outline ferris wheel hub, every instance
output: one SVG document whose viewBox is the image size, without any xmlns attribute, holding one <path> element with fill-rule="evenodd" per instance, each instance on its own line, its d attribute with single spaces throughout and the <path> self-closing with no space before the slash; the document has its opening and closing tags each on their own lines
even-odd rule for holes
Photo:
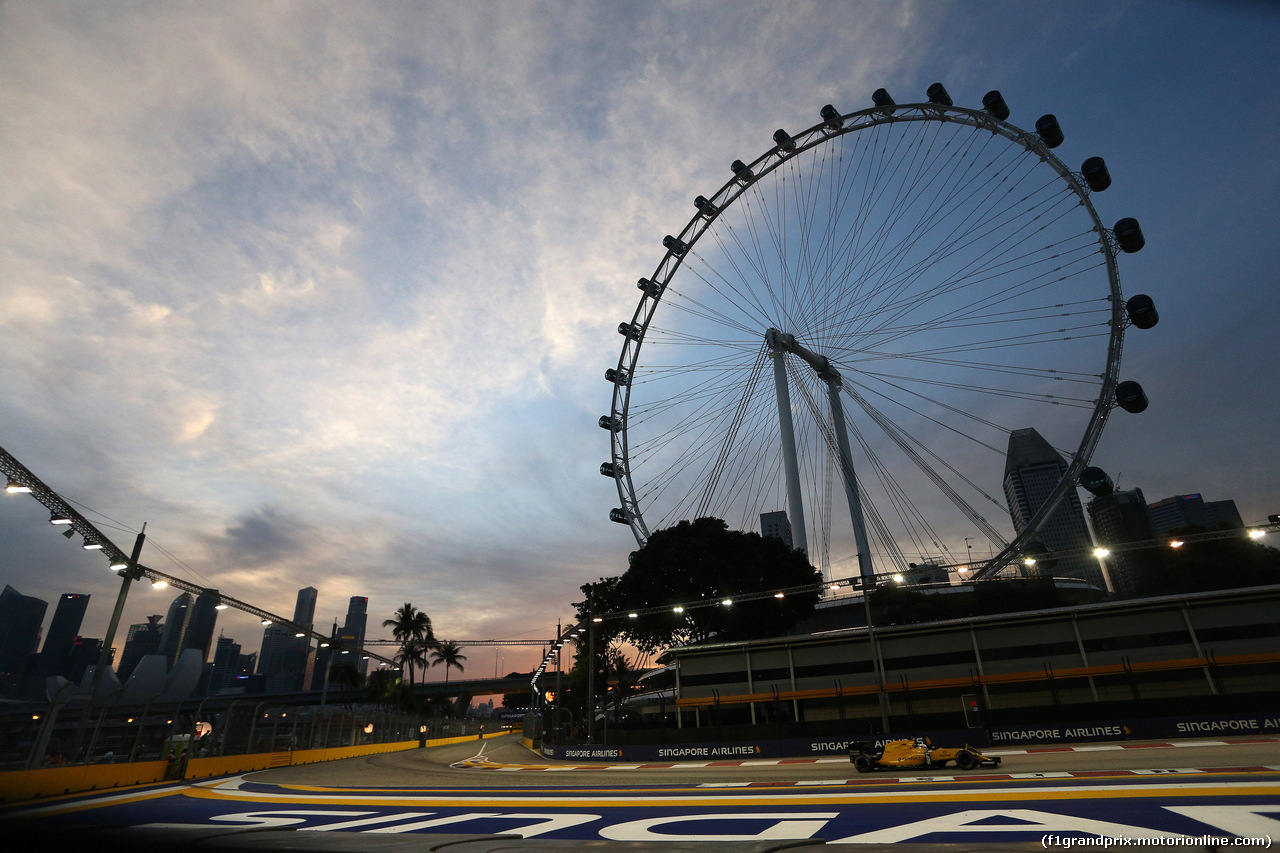
<svg viewBox="0 0 1280 853">
<path fill-rule="evenodd" d="M 797 342 L 795 336 L 771 327 L 765 334 L 766 346 L 776 355 L 787 353 L 794 354 L 810 365 L 821 379 L 838 389 L 842 383 L 842 377 L 839 371 L 826 356 L 816 353 Z"/>
</svg>

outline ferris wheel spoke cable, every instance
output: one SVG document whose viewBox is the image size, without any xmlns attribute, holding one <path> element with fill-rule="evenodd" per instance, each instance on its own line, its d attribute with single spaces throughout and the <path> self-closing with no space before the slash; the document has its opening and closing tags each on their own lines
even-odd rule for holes
<svg viewBox="0 0 1280 853">
<path fill-rule="evenodd" d="M 1057 321 L 1065 317 L 1111 317 L 1110 305 L 1101 305 L 1102 300 L 1089 300 L 1088 302 L 1044 304 L 1012 310 L 994 312 L 984 315 L 970 314 L 935 320 L 925 320 L 905 326 L 888 326 L 878 329 L 878 333 L 894 338 L 909 334 L 934 333 L 959 329 L 1018 323 Z M 1088 306 L 1074 310 L 1061 310 L 1077 306 Z"/>
<path fill-rule="evenodd" d="M 1003 252 L 993 256 L 974 258 L 966 266 L 952 272 L 930 290 L 904 298 L 901 289 L 887 290 L 894 281 L 886 281 L 880 289 L 885 290 L 886 294 L 879 304 L 861 314 L 861 322 L 864 326 L 871 319 L 888 311 L 894 320 L 893 311 L 900 315 L 909 311 L 918 311 L 925 305 L 942 295 L 949 295 L 961 289 L 975 287 L 986 282 L 983 273 L 989 270 L 993 272 L 998 269 L 996 262 L 1018 245 L 1006 238 Z M 951 252 L 935 251 L 926 256 L 898 276 L 902 282 L 907 283 L 922 275 L 950 256 Z M 1016 282 L 1006 290 L 1016 292 L 1024 289 L 1027 282 Z M 1027 254 L 1031 255 L 1051 250 L 1052 246 L 1045 248 L 1036 248 Z M 981 305 L 996 297 L 985 295 L 983 300 L 974 305 Z M 980 260 L 986 262 L 978 266 Z"/>
<path fill-rule="evenodd" d="M 934 251 L 925 261 L 931 257 L 938 260 L 951 257 L 962 248 L 976 247 L 979 241 L 988 239 L 991 234 L 1006 228 L 1013 222 L 1026 219 L 1027 197 L 1019 199 L 1014 197 L 1011 188 L 1005 193 L 1007 207 L 988 211 L 988 219 L 972 223 L 965 231 L 955 235 L 949 243 Z M 868 281 L 878 277 L 878 282 L 870 295 L 877 295 L 891 284 L 890 266 L 906 256 L 903 241 L 912 239 L 914 233 L 930 229 L 929 220 L 925 219 L 899 229 L 904 232 L 898 244 L 887 248 L 876 254 L 877 262 L 861 271 L 860 276 Z M 983 252 L 978 253 L 979 257 L 992 257 L 1008 251 L 1008 246 L 1025 239 L 1025 233 L 1016 241 L 1029 224 L 1024 221 L 1023 229 L 1006 235 L 1004 240 Z M 939 212 L 936 219 L 941 222 L 943 212 Z M 996 253 L 1003 243 L 1005 248 Z M 961 241 L 967 237 L 967 243 Z"/>
<path fill-rule="evenodd" d="M 883 378 L 884 374 L 879 374 L 867 370 L 866 365 L 882 361 L 928 365 L 936 367 L 951 368 L 958 374 L 992 374 L 1039 380 L 1055 380 L 1096 387 L 1101 381 L 1096 374 L 1079 373 L 1054 369 L 938 358 L 912 354 L 906 354 L 865 352 L 860 354 L 858 372 L 864 375 L 873 375 Z"/>
<path fill-rule="evenodd" d="M 909 434 L 852 388 L 847 387 L 843 390 L 902 451 L 972 523 L 993 541 L 1004 541 L 1001 536 L 982 514 L 972 507 L 944 476 L 924 458 L 925 453 L 997 508 L 1001 507 L 1000 502 L 983 490 L 952 465 L 944 460 L 923 442 Z"/>
<path fill-rule="evenodd" d="M 909 175 L 898 187 L 896 196 L 876 231 L 871 236 L 871 244 L 878 246 L 878 251 L 864 255 L 874 259 L 873 263 L 863 269 L 860 278 L 873 284 L 868 298 L 878 295 L 883 295 L 892 272 L 908 255 L 907 250 L 921 240 L 932 228 L 929 209 L 913 212 L 917 202 L 923 199 L 932 174 L 920 171 Z M 913 226 L 897 229 L 901 232 L 896 243 L 885 243 L 886 238 L 898 222 L 903 220 L 913 214 L 916 222 Z M 874 283 L 878 277 L 880 283 Z"/>
<path fill-rule="evenodd" d="M 717 323 L 750 335 L 755 333 L 757 327 L 750 322 L 750 318 L 743 320 L 734 319 L 724 312 L 722 308 L 712 307 L 708 304 L 691 298 L 677 289 L 669 289 L 666 294 L 666 301 L 673 309 L 682 312 L 687 315 Z M 732 308 L 736 303 L 726 302 L 725 307 Z"/>
<path fill-rule="evenodd" d="M 689 413 L 664 438 L 681 438 L 687 442 L 687 451 L 679 455 L 663 468 L 652 475 L 642 486 L 643 500 L 651 500 L 661 495 L 692 467 L 701 464 L 705 472 L 708 463 L 699 460 L 714 459 L 714 447 L 723 434 L 714 415 L 724 410 L 723 396 L 718 396 L 713 399 L 716 405 L 703 405 Z M 636 449 L 636 457 L 646 462 L 651 453 L 660 453 L 668 441 L 653 441 L 650 446 Z M 699 476 L 696 480 L 705 481 L 705 477 Z M 760 432 L 762 427 L 757 426 L 755 431 Z M 680 502 L 680 508 L 684 507 L 686 503 Z"/>
<path fill-rule="evenodd" d="M 825 549 L 829 550 L 831 515 L 833 504 L 831 497 L 831 461 L 840 457 L 832 422 L 828 421 L 816 400 L 814 389 L 797 376 L 791 371 L 801 390 L 803 402 L 822 439 L 820 456 L 829 464 L 825 492 L 822 498 L 820 516 L 823 525 L 822 538 Z M 858 442 L 890 501 L 908 538 L 918 542 L 917 524 L 927 525 L 904 492 L 854 425 L 848 425 Z M 873 534 L 881 546 L 877 553 L 889 556 L 898 566 L 906 566 L 902 554 L 876 503 L 869 494 L 855 471 L 850 471 L 861 497 L 860 506 L 865 519 L 870 521 Z M 812 503 L 819 503 L 816 484 L 810 498 Z M 824 562 L 829 563 L 829 555 L 824 552 Z M 843 480 L 847 473 L 841 471 L 838 476 Z"/>
<path fill-rule="evenodd" d="M 922 554 L 926 552 L 924 541 L 937 539 L 925 516 L 910 498 L 907 492 L 893 475 L 889 467 L 875 450 L 855 422 L 850 428 L 852 434 L 880 484 L 882 492 L 898 518 L 904 536 L 912 542 L 918 552 Z M 876 501 L 869 497 L 859 478 L 854 478 L 858 480 L 864 511 L 869 507 L 881 546 L 880 552 L 891 556 L 900 568 L 905 568 L 905 559 L 897 538 L 892 534 Z M 834 444 L 834 436 L 827 439 Z"/>
<path fill-rule="evenodd" d="M 931 322 L 935 324 L 951 317 L 962 317 L 997 307 L 1015 298 L 1025 298 L 1049 284 L 1061 282 L 1066 277 L 1052 275 L 1093 259 L 1096 250 L 1053 269 L 1040 271 L 1029 278 L 1013 281 L 1000 290 L 992 293 L 980 293 L 978 299 L 958 306 L 949 306 L 946 311 L 926 321 L 916 322 L 916 326 Z M 989 264 L 984 267 L 970 270 L 963 274 L 953 274 L 929 297 L 949 296 L 1006 278 L 1013 273 L 1032 268 L 1035 262 L 1025 260 L 1060 247 L 1064 243 L 1084 235 L 1076 235 L 1058 243 L 1039 248 L 1007 261 L 1002 265 Z M 848 326 L 853 320 L 865 326 L 872 320 L 879 320 L 881 324 L 871 331 L 877 332 L 889 323 L 895 322 L 899 317 L 882 318 L 884 314 L 903 313 L 903 309 L 919 311 L 926 305 L 923 301 L 909 299 L 898 302 L 885 304 L 874 310 L 844 321 Z M 1070 274 L 1078 275 L 1104 265 L 1095 259 L 1090 266 L 1075 270 Z M 1018 266 L 1007 266 L 1015 261 L 1026 261 Z M 1055 258 L 1067 253 L 1060 252 Z"/>
<path fill-rule="evenodd" d="M 766 359 L 766 349 L 762 343 L 754 366 L 744 386 L 742 395 L 728 428 L 724 433 L 723 443 L 711 472 L 705 481 L 702 497 L 699 502 L 697 517 L 705 515 L 707 505 L 712 499 L 727 462 L 744 415 L 754 393 Z"/>
<path fill-rule="evenodd" d="M 845 388 L 846 392 L 851 396 L 894 441 L 900 444 L 904 441 L 918 447 L 947 469 L 989 503 L 998 508 L 1003 508 L 1002 504 L 966 475 L 944 460 L 923 441 L 909 434 L 892 419 L 877 409 L 865 398 L 851 388 Z M 898 400 L 888 400 L 918 415 L 924 419 L 990 450 L 997 458 L 1000 453 L 998 449 L 923 413 L 902 404 Z M 942 475 L 926 471 L 927 475 L 936 480 Z M 914 453 L 909 452 L 907 447 L 903 446 L 903 451 L 914 457 Z M 919 464 L 925 464 L 922 459 L 912 459 Z"/>
</svg>

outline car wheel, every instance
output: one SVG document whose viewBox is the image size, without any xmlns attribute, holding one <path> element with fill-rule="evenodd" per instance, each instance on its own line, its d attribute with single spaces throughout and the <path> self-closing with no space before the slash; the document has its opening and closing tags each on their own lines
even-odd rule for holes
<svg viewBox="0 0 1280 853">
<path fill-rule="evenodd" d="M 976 756 L 972 753 L 966 750 L 962 750 L 957 753 L 955 760 L 958 768 L 962 770 L 970 770 L 977 766 L 979 762 Z"/>
<path fill-rule="evenodd" d="M 859 755 L 855 757 L 853 764 L 856 770 L 860 773 L 866 773 L 872 770 L 874 764 L 868 755 Z"/>
</svg>

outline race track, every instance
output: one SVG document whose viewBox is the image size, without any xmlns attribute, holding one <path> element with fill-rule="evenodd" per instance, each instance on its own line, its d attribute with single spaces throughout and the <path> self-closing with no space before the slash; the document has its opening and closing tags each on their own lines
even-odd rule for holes
<svg viewBox="0 0 1280 853">
<path fill-rule="evenodd" d="M 11 826 L 55 838 L 92 835 L 98 842 L 126 839 L 121 849 L 136 849 L 149 839 L 178 837 L 199 850 L 235 841 L 241 851 L 287 838 L 308 849 L 353 850 L 386 849 L 391 839 L 415 838 L 465 853 L 495 850 L 611 848 L 630 849 L 804 850 L 839 844 L 939 843 L 1000 844 L 1003 849 L 1053 849 L 1087 838 L 1111 838 L 1113 846 L 1156 838 L 1201 844 L 1182 849 L 1215 849 L 1204 842 L 1280 838 L 1280 740 L 1207 739 L 1169 743 L 1092 744 L 1073 748 L 988 750 L 1003 759 L 1001 767 L 856 774 L 846 757 L 649 764 L 565 764 L 546 761 L 510 737 L 312 765 L 282 768 L 194 783 L 150 786 L 112 794 L 70 796 L 5 811 Z"/>
</svg>

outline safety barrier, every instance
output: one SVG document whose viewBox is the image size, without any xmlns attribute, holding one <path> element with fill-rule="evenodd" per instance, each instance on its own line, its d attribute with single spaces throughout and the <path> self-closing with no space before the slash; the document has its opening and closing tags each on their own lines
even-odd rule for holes
<svg viewBox="0 0 1280 853">
<path fill-rule="evenodd" d="M 100 789 L 142 785 L 164 781 L 168 761 L 148 761 L 120 764 L 67 766 L 0 772 L 0 802 L 6 803 Z"/>
<path fill-rule="evenodd" d="M 83 792 L 158 783 L 165 780 L 170 765 L 166 760 L 115 764 L 82 765 L 0 772 L 0 804 Z M 281 752 L 248 754 L 219 757 L 192 758 L 187 762 L 184 778 L 190 780 L 243 773 L 280 767 L 316 763 L 420 748 L 420 741 L 401 742 Z M 424 745 L 429 748 L 479 739 L 475 734 L 426 740 Z M 484 739 L 502 736 L 505 732 L 483 734 Z"/>
</svg>

